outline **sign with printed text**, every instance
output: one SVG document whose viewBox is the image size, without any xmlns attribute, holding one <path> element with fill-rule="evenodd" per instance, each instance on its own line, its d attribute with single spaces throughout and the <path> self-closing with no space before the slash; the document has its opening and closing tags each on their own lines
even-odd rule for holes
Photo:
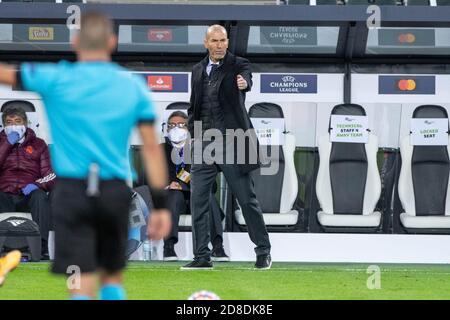
<svg viewBox="0 0 450 320">
<path fill-rule="evenodd" d="M 70 41 L 70 32 L 66 25 L 48 24 L 50 25 L 23 24 L 13 24 L 13 42 L 22 43 L 60 43 L 69 45 Z"/>
<path fill-rule="evenodd" d="M 368 143 L 368 120 L 367 116 L 336 115 L 331 115 L 331 124 L 330 141 L 333 142 L 360 143 Z"/>
<path fill-rule="evenodd" d="M 288 74 L 261 74 L 261 93 L 289 93 L 293 94 L 304 93 L 317 93 L 317 75 Z"/>
<path fill-rule="evenodd" d="M 281 118 L 251 118 L 252 123 L 258 138 L 260 145 L 284 145 L 284 136 L 283 132 L 285 131 L 285 120 Z"/>
<path fill-rule="evenodd" d="M 411 120 L 411 145 L 418 146 L 448 146 L 448 140 L 449 120 L 446 118 L 416 118 Z"/>
<path fill-rule="evenodd" d="M 30 41 L 46 41 L 44 40 L 53 41 L 54 39 L 54 28 L 50 27 L 30 27 L 29 30 L 29 37 L 28 37 Z"/>
<path fill-rule="evenodd" d="M 261 32 L 260 35 L 260 40 L 261 44 L 266 45 L 282 45 L 287 46 L 308 45 L 313 46 L 317 45 L 317 27 L 309 27 L 287 26 L 280 26 L 274 27 L 260 27 Z"/>
<path fill-rule="evenodd" d="M 182 73 L 178 74 L 172 73 L 170 74 L 166 73 L 162 74 L 154 73 L 142 73 L 139 75 L 143 76 L 148 86 L 148 88 L 154 92 L 169 93 L 167 92 L 176 93 L 187 93 L 189 90 L 189 78 L 187 73 Z"/>
<path fill-rule="evenodd" d="M 173 89 L 173 77 L 171 76 L 148 76 L 148 85 L 151 90 L 156 91 L 172 91 Z"/>
</svg>

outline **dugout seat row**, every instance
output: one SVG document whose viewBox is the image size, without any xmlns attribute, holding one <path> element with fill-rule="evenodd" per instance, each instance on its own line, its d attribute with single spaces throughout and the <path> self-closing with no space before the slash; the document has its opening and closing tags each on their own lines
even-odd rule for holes
<svg viewBox="0 0 450 320">
<path fill-rule="evenodd" d="M 318 210 L 312 213 L 323 231 L 340 232 L 377 232 L 383 223 L 383 213 L 379 205 L 380 196 L 382 188 L 380 174 L 377 164 L 378 139 L 372 132 L 368 132 L 368 143 L 330 142 L 331 121 L 327 134 L 318 137 L 319 163 L 315 185 L 315 190 L 319 206 Z M 448 146 L 411 146 L 409 135 L 402 138 L 400 150 L 403 161 L 397 188 L 402 208 L 399 217 L 402 227 L 412 232 L 434 229 L 441 230 L 450 229 L 450 202 L 448 189 L 450 164 Z M 283 144 L 276 146 L 278 152 L 269 155 L 268 159 L 270 163 L 277 162 L 279 169 L 275 175 L 262 175 L 259 169 L 252 173 L 255 184 L 255 192 L 261 205 L 265 222 L 268 227 L 283 228 L 295 226 L 299 222 L 300 210 L 296 204 L 298 193 L 298 181 L 294 163 L 295 139 L 291 133 L 283 131 Z M 249 115 L 252 120 L 284 119 L 282 108 L 278 104 L 268 103 L 257 103 L 250 108 Z M 449 118 L 444 108 L 437 106 L 420 106 L 414 111 L 413 118 Z M 342 104 L 334 107 L 330 116 L 335 115 L 366 116 L 363 106 L 353 104 Z M 247 226 L 238 203 L 233 212 L 233 219 L 241 228 Z M 168 106 L 167 111 L 184 110 L 188 108 L 188 103 L 175 103 Z M 191 227 L 191 215 L 187 214 L 180 217 L 180 226 Z"/>
<path fill-rule="evenodd" d="M 277 174 L 273 175 L 262 175 L 260 170 L 255 171 L 253 174 L 255 185 L 255 192 L 262 208 L 264 220 L 268 226 L 291 227 L 297 224 L 299 213 L 295 208 L 295 204 L 298 192 L 298 185 L 296 172 L 294 162 L 295 140 L 294 135 L 284 130 L 282 139 L 283 145 L 272 146 L 278 151 L 268 154 L 266 166 L 275 165 L 279 167 Z M 265 119 L 269 121 L 272 119 L 284 119 L 283 111 L 279 105 L 268 103 L 259 103 L 252 106 L 249 111 L 249 115 L 251 119 Z M 175 102 L 168 105 L 165 110 L 164 119 L 167 119 L 172 112 L 177 111 L 187 112 L 190 103 L 184 102 Z M 189 228 L 192 224 L 192 217 L 190 213 L 180 214 L 179 227 Z M 234 213 L 234 219 L 238 225 L 245 228 L 246 224 L 241 210 L 238 205 Z M 165 135 L 166 132 L 166 120 L 162 125 L 162 130 Z M 271 185 L 271 189 L 266 187 Z"/>
<path fill-rule="evenodd" d="M 332 128 L 329 127 L 328 134 L 320 137 L 318 142 L 320 162 L 316 182 L 316 194 L 320 208 L 314 215 L 323 230 L 332 232 L 341 231 L 372 232 L 380 229 L 383 217 L 381 210 L 376 210 L 381 190 L 381 182 L 377 165 L 377 156 L 378 146 L 377 137 L 369 132 L 368 143 L 356 143 L 330 142 L 330 132 Z M 401 138 L 400 147 L 401 160 L 400 173 L 397 186 L 400 205 L 395 212 L 403 229 L 410 233 L 450 233 L 450 190 L 449 186 L 450 164 L 449 156 L 450 148 L 448 142 L 446 146 L 424 145 L 412 145 L 411 133 Z M 424 105 L 416 108 L 413 113 L 413 118 L 439 118 L 448 120 L 448 115 L 446 109 L 440 106 L 430 105 Z M 344 104 L 334 107 L 331 115 L 366 115 L 363 107 L 353 104 Z"/>
<path fill-rule="evenodd" d="M 259 170 L 252 172 L 255 184 L 255 192 L 262 208 L 264 219 L 269 230 L 288 230 L 297 224 L 303 213 L 309 216 L 310 232 L 379 232 L 388 218 L 386 212 L 391 209 L 391 202 L 394 182 L 386 184 L 386 180 L 382 181 L 385 188 L 391 189 L 385 198 L 381 199 L 382 185 L 379 168 L 377 164 L 378 140 L 375 134 L 368 132 L 368 143 L 347 143 L 330 141 L 331 123 L 331 115 L 366 116 L 363 106 L 352 104 L 342 104 L 334 107 L 330 116 L 330 125 L 326 134 L 318 137 L 319 162 L 313 188 L 317 199 L 317 207 L 306 208 L 297 205 L 299 180 L 294 166 L 295 137 L 284 129 L 282 145 L 275 146 L 278 152 L 269 155 L 268 159 L 270 163 L 277 162 L 279 169 L 275 175 L 263 176 Z M 409 135 L 401 138 L 400 152 L 404 164 L 400 166 L 392 165 L 393 181 L 396 172 L 400 172 L 400 177 L 396 187 L 400 205 L 397 209 L 400 226 L 409 232 L 434 229 L 440 231 L 450 228 L 450 204 L 448 183 L 450 165 L 448 147 L 432 146 L 410 146 Z M 276 104 L 263 102 L 251 106 L 249 114 L 252 121 L 276 119 L 284 119 L 282 108 Z M 437 106 L 420 106 L 412 116 L 416 118 L 449 118 L 444 108 Z M 232 217 L 227 217 L 227 231 L 233 231 L 228 222 L 231 218 L 233 225 L 245 230 L 246 224 L 238 203 L 234 202 L 230 211 Z M 185 102 L 174 102 L 166 108 L 165 118 L 175 110 L 187 111 L 189 104 Z M 192 227 L 191 215 L 187 213 L 180 216 L 180 227 Z M 315 220 L 318 226 L 317 230 L 311 229 L 311 220 Z"/>
</svg>

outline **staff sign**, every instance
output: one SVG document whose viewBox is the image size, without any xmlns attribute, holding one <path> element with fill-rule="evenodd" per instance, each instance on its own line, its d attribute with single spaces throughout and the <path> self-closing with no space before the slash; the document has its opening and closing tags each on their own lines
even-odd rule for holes
<svg viewBox="0 0 450 320">
<path fill-rule="evenodd" d="M 330 141 L 333 142 L 360 143 L 368 143 L 368 120 L 367 116 L 336 115 L 331 115 L 331 124 Z"/>
</svg>

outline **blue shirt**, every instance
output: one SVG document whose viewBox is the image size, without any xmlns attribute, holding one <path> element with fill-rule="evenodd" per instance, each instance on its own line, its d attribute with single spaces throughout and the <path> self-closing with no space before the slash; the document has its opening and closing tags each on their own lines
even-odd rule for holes
<svg viewBox="0 0 450 320">
<path fill-rule="evenodd" d="M 89 167 L 91 163 L 98 163 L 100 170 L 100 179 L 130 179 L 129 146 L 129 138 L 131 131 L 135 125 L 141 122 L 148 122 L 153 123 L 156 117 L 153 103 L 148 89 L 141 77 L 134 76 L 125 69 L 111 62 L 79 62 L 75 63 L 61 62 L 57 64 L 22 64 L 20 71 L 21 81 L 25 90 L 34 91 L 42 96 L 46 111 L 53 143 L 51 147 L 52 162 L 57 177 L 82 179 L 87 177 Z"/>
</svg>

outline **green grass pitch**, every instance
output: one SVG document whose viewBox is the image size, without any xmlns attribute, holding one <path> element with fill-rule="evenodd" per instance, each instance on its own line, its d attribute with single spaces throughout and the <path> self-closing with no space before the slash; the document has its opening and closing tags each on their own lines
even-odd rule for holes
<svg viewBox="0 0 450 320">
<path fill-rule="evenodd" d="M 380 278 L 381 288 L 368 290 L 367 281 L 371 274 L 367 273 L 368 264 L 320 264 L 298 263 L 274 263 L 271 270 L 263 271 L 253 270 L 253 263 L 247 262 L 216 263 L 213 271 L 182 271 L 178 269 L 184 262 L 169 263 L 155 262 L 133 262 L 127 266 L 125 285 L 129 299 L 166 299 L 186 300 L 194 291 L 207 290 L 214 292 L 222 299 L 286 299 L 290 300 L 305 299 L 450 299 L 450 265 L 379 265 L 381 271 Z M 65 278 L 52 275 L 48 272 L 49 263 L 23 263 L 8 277 L 3 287 L 0 287 L 0 299 L 67 299 Z"/>
</svg>

